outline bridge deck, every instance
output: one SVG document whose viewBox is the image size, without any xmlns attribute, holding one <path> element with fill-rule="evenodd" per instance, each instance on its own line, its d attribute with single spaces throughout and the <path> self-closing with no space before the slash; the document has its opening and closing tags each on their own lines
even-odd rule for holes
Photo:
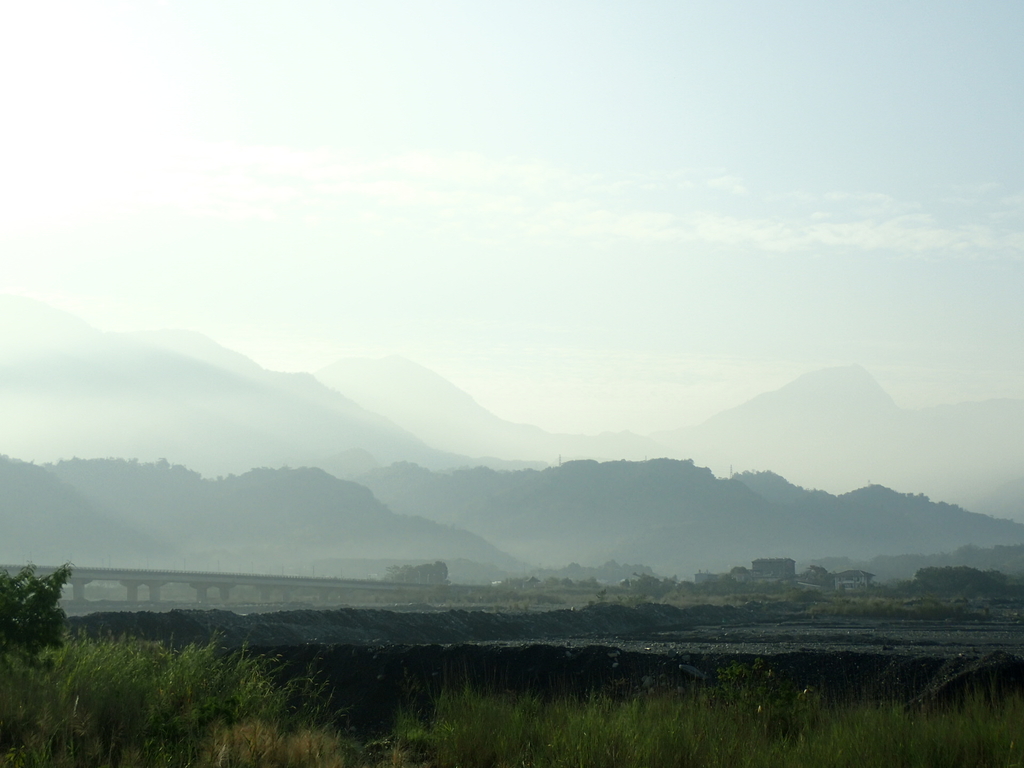
<svg viewBox="0 0 1024 768">
<path fill-rule="evenodd" d="M 197 600 L 206 602 L 208 588 L 219 588 L 225 603 L 229 591 L 236 587 L 256 587 L 267 600 L 271 590 L 278 590 L 285 594 L 298 590 L 308 590 L 320 595 L 333 594 L 350 590 L 364 590 L 385 591 L 434 588 L 437 584 L 418 584 L 367 579 L 348 579 L 337 577 L 300 576 L 296 575 L 148 569 L 73 567 L 70 582 L 72 586 L 75 600 L 84 600 L 84 588 L 86 584 L 98 581 L 117 582 L 127 587 L 130 602 L 137 600 L 139 585 L 150 588 L 150 602 L 159 602 L 160 587 L 170 584 L 187 585 L 197 590 Z M 53 573 L 58 566 L 35 566 L 36 574 L 43 576 Z M 0 565 L 0 569 L 10 574 L 19 571 L 24 566 Z"/>
</svg>

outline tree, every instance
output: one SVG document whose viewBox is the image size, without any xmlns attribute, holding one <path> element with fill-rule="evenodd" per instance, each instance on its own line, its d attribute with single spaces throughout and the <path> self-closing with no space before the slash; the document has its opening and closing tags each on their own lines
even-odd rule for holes
<svg viewBox="0 0 1024 768">
<path fill-rule="evenodd" d="M 448 571 L 446 563 L 440 560 L 434 563 L 415 566 L 409 565 L 394 565 L 387 568 L 388 580 L 396 582 L 419 584 L 448 584 Z"/>
<path fill-rule="evenodd" d="M 647 574 L 633 574 L 632 578 L 628 579 L 623 583 L 635 594 L 654 599 L 660 599 L 677 588 L 679 584 L 675 578 L 660 579 L 655 576 Z"/>
<path fill-rule="evenodd" d="M 819 586 L 832 586 L 834 579 L 833 575 L 826 569 L 817 565 L 810 565 L 805 571 L 798 576 L 798 581 Z"/>
<path fill-rule="evenodd" d="M 34 658 L 45 648 L 58 646 L 63 642 L 66 616 L 59 603 L 63 588 L 71 576 L 71 564 L 65 564 L 46 576 L 36 576 L 34 566 L 27 566 L 14 575 L 0 571 L 0 658 L 15 653 Z"/>
<path fill-rule="evenodd" d="M 1005 593 L 1008 589 L 1008 577 L 1004 574 L 995 570 L 983 571 L 967 566 L 945 566 L 920 568 L 913 579 L 918 588 L 926 592 L 947 596 L 958 595 L 969 597 Z"/>
</svg>

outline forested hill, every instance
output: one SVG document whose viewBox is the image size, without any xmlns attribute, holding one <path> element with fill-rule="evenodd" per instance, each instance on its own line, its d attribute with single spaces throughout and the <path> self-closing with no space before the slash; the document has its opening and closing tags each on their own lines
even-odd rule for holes
<svg viewBox="0 0 1024 768">
<path fill-rule="evenodd" d="M 642 462 L 570 462 L 550 469 L 501 472 L 480 468 L 437 473 L 404 463 L 372 471 L 359 480 L 394 510 L 465 527 L 519 558 L 541 563 L 599 563 L 609 559 L 650 564 L 662 573 L 688 576 L 698 569 L 747 564 L 756 557 L 791 557 L 800 560 L 833 555 L 862 558 L 886 554 L 941 552 L 972 543 L 980 546 L 1024 542 L 1024 525 L 968 512 L 962 508 L 873 485 L 838 497 L 821 491 L 807 491 L 767 472 L 724 480 L 688 461 L 661 459 Z"/>
<path fill-rule="evenodd" d="M 418 517 L 393 513 L 364 486 L 338 479 L 318 469 L 255 469 L 241 475 L 209 480 L 184 467 L 162 462 L 146 464 L 128 460 L 67 460 L 46 468 L 95 508 L 142 531 L 192 558 L 192 566 L 218 564 L 224 568 L 264 569 L 305 564 L 315 559 L 344 558 L 423 559 L 465 559 L 515 569 L 522 565 L 473 534 Z"/>
<path fill-rule="evenodd" d="M 1005 574 L 1024 574 L 1024 544 L 1007 545 L 997 545 L 988 548 L 966 545 L 953 551 L 930 554 L 885 555 L 862 561 L 845 558 L 822 558 L 814 563 L 832 572 L 853 569 L 865 570 L 876 575 L 880 580 L 911 579 L 921 568 L 935 568 L 940 569 L 965 567 L 981 571 L 998 571 Z"/>
<path fill-rule="evenodd" d="M 135 563 L 158 557 L 177 557 L 177 551 L 170 545 L 142 532 L 139 526 L 133 525 L 95 503 L 42 467 L 0 455 L 0 562 L 11 564 L 31 562 L 46 564 L 56 564 L 70 561 L 95 565 L 106 564 L 118 553 L 132 552 Z"/>
</svg>

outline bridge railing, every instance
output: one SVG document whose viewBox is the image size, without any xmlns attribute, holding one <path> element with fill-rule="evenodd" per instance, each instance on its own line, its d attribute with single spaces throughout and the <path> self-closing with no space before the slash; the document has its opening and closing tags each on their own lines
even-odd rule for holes
<svg viewBox="0 0 1024 768">
<path fill-rule="evenodd" d="M 104 567 L 73 567 L 70 579 L 72 598 L 75 602 L 86 602 L 85 587 L 92 582 L 116 582 L 125 587 L 128 602 L 139 602 L 139 587 L 147 588 L 150 603 L 161 603 L 163 587 L 172 584 L 185 585 L 195 590 L 196 602 L 203 604 L 209 602 L 209 589 L 218 589 L 221 603 L 231 602 L 231 592 L 238 587 L 254 588 L 259 597 L 255 602 L 273 602 L 276 593 L 285 604 L 297 593 L 302 592 L 322 602 L 339 602 L 346 591 L 421 591 L 438 585 L 422 585 L 371 579 L 345 579 L 340 577 L 226 572 Z M 56 566 L 35 566 L 37 574 L 46 575 L 56 570 Z M 0 565 L 0 569 L 12 573 L 23 569 L 22 565 Z"/>
</svg>

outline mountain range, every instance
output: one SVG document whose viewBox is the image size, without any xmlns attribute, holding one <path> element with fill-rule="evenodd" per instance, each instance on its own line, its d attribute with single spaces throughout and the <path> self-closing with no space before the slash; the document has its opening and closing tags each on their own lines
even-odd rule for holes
<svg viewBox="0 0 1024 768">
<path fill-rule="evenodd" d="M 550 464 L 575 457 L 597 459 L 689 458 L 724 477 L 735 471 L 775 471 L 804 486 L 843 492 L 875 484 L 964 504 L 973 510 L 1024 520 L 1024 400 L 1002 399 L 916 409 L 902 409 L 864 368 L 854 365 L 813 371 L 778 389 L 718 414 L 697 425 L 660 431 L 645 437 L 627 432 L 592 436 L 551 434 L 533 426 L 504 421 L 480 406 L 471 396 L 433 372 L 403 358 L 394 356 L 376 360 L 347 358 L 316 372 L 316 377 L 370 409 L 384 415 L 436 447 L 463 454 L 525 460 L 543 460 Z"/>
<path fill-rule="evenodd" d="M 7 331 L 0 336 L 0 452 L 38 463 L 75 458 L 124 457 L 152 463 L 162 458 L 209 476 L 243 473 L 254 467 L 315 466 L 347 480 L 403 460 L 436 471 L 484 465 L 496 469 L 540 468 L 573 458 L 609 460 L 662 457 L 692 460 L 723 478 L 735 471 L 775 471 L 801 486 L 843 492 L 874 484 L 960 504 L 974 510 L 1024 521 L 1024 400 L 991 400 L 911 410 L 899 407 L 866 370 L 855 365 L 816 371 L 693 426 L 668 429 L 647 436 L 632 434 L 566 435 L 503 420 L 437 374 L 404 358 L 343 359 L 313 374 L 273 372 L 195 332 L 102 333 L 73 316 L 24 297 L 0 296 L 0 322 Z"/>
<path fill-rule="evenodd" d="M 836 490 L 850 490 L 874 483 L 964 504 L 974 510 L 1024 519 L 1024 494 L 1013 496 L 1013 482 L 1024 477 L 1024 400 L 993 400 L 910 410 L 898 407 L 869 373 L 858 365 L 810 372 L 776 391 L 765 393 L 692 427 L 654 433 L 652 437 L 668 447 L 673 454 L 691 457 L 721 474 L 743 470 L 772 470 L 801 485 Z M 994 496 L 1003 487 L 1003 498 Z"/>
<path fill-rule="evenodd" d="M 163 458 L 209 475 L 240 473 L 259 466 L 341 464 L 352 451 L 366 451 L 379 463 L 410 459 L 431 467 L 458 466 L 469 461 L 434 449 L 384 417 L 366 410 L 308 374 L 272 372 L 196 333 L 179 331 L 133 334 L 103 333 L 66 314 L 25 298 L 1 296 L 0 321 L 8 331 L 0 337 L 0 451 L 21 459 L 45 462 L 74 458 L 126 457 L 149 462 Z"/>
<path fill-rule="evenodd" d="M 1024 525 L 969 512 L 958 507 L 872 485 L 841 496 L 801 488 L 772 473 L 745 473 L 722 479 L 688 461 L 663 459 L 634 462 L 575 461 L 542 470 L 497 471 L 484 467 L 436 472 L 401 462 L 369 472 L 362 484 L 341 480 L 317 468 L 265 468 L 214 479 L 166 461 L 147 463 L 117 459 L 69 460 L 43 467 L 0 457 L 0 518 L 3 522 L 0 561 L 225 570 L 335 573 L 371 561 L 382 563 L 447 561 L 456 580 L 485 581 L 542 567 L 587 566 L 629 562 L 685 577 L 699 570 L 725 570 L 760 557 L 791 557 L 804 564 L 832 556 L 864 561 L 877 556 L 939 553 L 969 546 L 1024 545 Z"/>
<path fill-rule="evenodd" d="M 389 419 L 441 450 L 476 457 L 493 457 L 507 461 L 532 461 L 535 468 L 575 458 L 639 460 L 648 457 L 665 455 L 667 448 L 650 438 L 627 432 L 586 435 L 549 433 L 535 426 L 505 421 L 479 405 L 473 397 L 436 373 L 401 356 L 390 356 L 380 359 L 346 358 L 315 372 L 316 378 L 372 411 L 386 415 Z"/>
<path fill-rule="evenodd" d="M 165 461 L 146 463 L 116 459 L 69 460 L 43 467 L 0 457 L 0 518 L 4 524 L 4 536 L 0 540 L 0 562 L 13 563 L 31 561 L 50 564 L 69 561 L 75 564 L 275 572 L 280 568 L 294 573 L 315 564 L 329 566 L 352 560 L 411 561 L 469 561 L 505 571 L 522 571 L 527 565 L 503 553 L 474 534 L 416 516 L 397 514 L 378 501 L 367 487 L 338 479 L 319 469 L 255 469 L 240 475 L 205 480 L 199 473 Z"/>
<path fill-rule="evenodd" d="M 636 462 L 576 461 L 538 471 L 497 472 L 483 467 L 436 473 L 411 464 L 396 464 L 367 473 L 360 481 L 394 511 L 417 514 L 479 534 L 499 548 L 523 560 L 546 565 L 574 561 L 589 565 L 611 559 L 648 564 L 663 574 L 687 575 L 699 569 L 721 569 L 763 557 L 790 557 L 802 562 L 831 555 L 863 559 L 881 555 L 945 552 L 967 544 L 982 546 L 1024 542 L 1024 525 L 966 511 L 959 507 L 873 485 L 838 496 L 797 486 L 773 473 L 741 473 L 732 478 L 716 478 L 712 472 L 689 461 L 661 459 Z"/>
<path fill-rule="evenodd" d="M 157 557 L 175 557 L 177 549 L 146 532 L 138 525 L 87 498 L 73 487 L 42 467 L 0 456 L 0 562 L 56 564 L 67 562 L 84 562 L 89 565 L 105 565 L 114 554 L 131 552 L 131 557 L 144 560 Z"/>
</svg>

